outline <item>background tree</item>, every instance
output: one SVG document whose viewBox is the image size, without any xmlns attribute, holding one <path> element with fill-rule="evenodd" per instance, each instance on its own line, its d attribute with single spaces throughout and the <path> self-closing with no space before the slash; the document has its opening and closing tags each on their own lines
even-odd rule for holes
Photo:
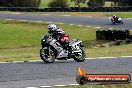
<svg viewBox="0 0 132 88">
<path fill-rule="evenodd" d="M 132 0 L 128 0 L 129 6 L 132 6 Z"/>
<path fill-rule="evenodd" d="M 90 7 L 97 7 L 95 6 L 100 7 L 105 5 L 105 0 L 88 0 L 90 1 L 86 4 Z"/>
<path fill-rule="evenodd" d="M 118 6 L 132 6 L 132 0 L 118 0 Z"/>
<path fill-rule="evenodd" d="M 77 5 L 79 8 L 81 3 L 83 3 L 84 5 L 87 0 L 72 0 L 70 1 L 75 3 L 75 8 Z"/>
<path fill-rule="evenodd" d="M 48 7 L 55 7 L 64 8 L 69 6 L 67 2 L 67 0 L 51 0 L 53 1 L 49 2 Z"/>
<path fill-rule="evenodd" d="M 5 7 L 39 7 L 41 0 L 0 0 L 0 6 Z"/>
</svg>

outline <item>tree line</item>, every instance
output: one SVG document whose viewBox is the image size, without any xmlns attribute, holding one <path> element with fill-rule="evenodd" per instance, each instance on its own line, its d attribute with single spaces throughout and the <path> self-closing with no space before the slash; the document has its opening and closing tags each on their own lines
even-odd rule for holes
<svg viewBox="0 0 132 88">
<path fill-rule="evenodd" d="M 89 8 L 90 7 L 97 7 L 104 6 L 105 5 L 105 1 L 113 1 L 114 2 L 114 6 L 132 6 L 132 0 L 72 0 L 70 1 L 75 3 L 75 6 L 80 7 L 80 4 L 87 4 Z M 39 7 L 39 6 L 41 2 L 41 0 L 0 0 L 0 6 L 3 7 Z M 58 7 L 62 8 L 65 7 L 69 7 L 68 1 L 66 0 L 51 0 L 53 1 L 49 2 L 48 7 Z"/>
<path fill-rule="evenodd" d="M 76 6 L 80 7 L 80 4 L 87 4 L 89 8 L 90 7 L 99 7 L 104 6 L 106 1 L 113 1 L 114 5 L 113 3 L 113 6 L 132 6 L 132 0 L 72 0 L 70 1 L 75 3 L 75 7 Z M 68 7 L 69 6 L 67 2 L 67 0 L 53 0 L 47 5 L 50 7 Z"/>
<path fill-rule="evenodd" d="M 0 6 L 3 7 L 39 7 L 39 6 L 41 2 L 41 0 L 0 0 Z"/>
</svg>

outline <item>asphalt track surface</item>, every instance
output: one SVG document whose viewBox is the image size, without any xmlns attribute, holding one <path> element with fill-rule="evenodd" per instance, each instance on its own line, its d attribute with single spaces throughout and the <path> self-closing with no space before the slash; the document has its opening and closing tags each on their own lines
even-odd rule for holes
<svg viewBox="0 0 132 88">
<path fill-rule="evenodd" d="M 47 64 L 43 62 L 33 62 L 15 63 L 1 63 L 0 66 L 0 88 L 24 88 L 33 86 L 37 87 L 38 86 L 44 86 L 51 85 L 49 86 L 60 84 L 66 85 L 71 84 L 75 84 L 76 82 L 75 78 L 76 78 L 77 67 L 81 65 L 86 71 L 87 73 L 91 73 L 91 74 L 95 73 L 95 74 L 99 73 L 108 74 L 112 73 L 115 74 L 128 74 L 132 75 L 132 58 L 110 58 L 108 59 L 88 59 L 81 63 L 78 63 L 72 60 L 64 61 L 56 61 L 56 62 L 51 64 Z"/>
<path fill-rule="evenodd" d="M 132 30 L 132 19 L 122 19 L 124 23 L 123 25 L 119 24 L 114 25 L 112 24 L 111 23 L 111 22 L 108 17 L 88 17 L 72 16 L 62 16 L 48 15 L 32 14 L 10 14 L 0 13 L 0 19 L 9 19 L 20 20 L 24 20 L 37 21 L 52 22 L 59 23 L 74 24 L 88 26 L 90 26 L 88 25 L 97 27 L 110 28 L 123 29 L 127 29 Z"/>
<path fill-rule="evenodd" d="M 43 86 L 48 86 L 64 84 L 64 85 L 71 84 L 75 84 L 76 82 L 75 77 L 76 79 L 76 75 L 77 67 L 81 65 L 87 72 L 92 74 L 93 73 L 97 74 L 101 73 L 105 74 L 112 73 L 119 74 L 117 73 L 124 74 L 128 74 L 132 75 L 132 58 L 130 57 L 123 58 L 122 56 L 122 58 L 118 58 L 100 59 L 88 59 L 81 63 L 78 63 L 72 60 L 64 61 L 56 61 L 56 62 L 51 64 L 47 64 L 43 62 L 34 62 L 14 63 L 0 63 L 0 88 L 23 88 L 31 86 L 36 86 L 34 87 Z M 61 23 L 73 24 L 84 25 L 89 26 L 87 25 L 93 26 L 97 26 L 111 28 L 111 27 L 122 28 L 126 28 L 124 25 L 128 26 L 127 27 L 127 28 L 132 29 L 131 23 L 132 25 L 132 20 L 124 19 L 123 20 L 125 24 L 123 25 L 111 25 L 108 18 L 96 18 L 86 17 L 58 16 L 41 15 L 21 14 L 0 14 L 0 19 L 6 19 L 25 20 L 38 21 L 42 21 L 46 22 L 47 21 Z"/>
</svg>

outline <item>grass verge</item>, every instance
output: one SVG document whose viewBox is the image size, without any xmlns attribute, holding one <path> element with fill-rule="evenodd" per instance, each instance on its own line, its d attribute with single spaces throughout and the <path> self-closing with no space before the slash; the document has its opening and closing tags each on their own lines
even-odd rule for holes
<svg viewBox="0 0 132 88">
<path fill-rule="evenodd" d="M 41 22 L 42 23 L 36 22 L 18 21 L 11 20 L 13 21 L 0 20 L 0 41 L 1 39 L 0 46 L 0 61 L 21 61 L 36 60 L 40 60 L 39 53 L 39 49 L 41 48 L 40 41 L 43 34 L 47 33 L 47 23 Z M 87 57 L 93 57 L 112 56 L 117 56 L 132 55 L 131 50 L 132 52 L 132 44 L 123 45 L 114 47 L 107 47 L 99 48 L 95 47 L 96 45 L 96 44 L 100 43 L 100 41 L 96 41 L 95 33 L 98 29 L 90 27 L 91 28 L 85 27 L 81 27 L 74 25 L 62 24 L 58 24 L 59 27 L 64 29 L 68 35 L 72 38 L 78 38 L 84 41 Z M 104 30 L 103 28 L 99 30 Z"/>
</svg>

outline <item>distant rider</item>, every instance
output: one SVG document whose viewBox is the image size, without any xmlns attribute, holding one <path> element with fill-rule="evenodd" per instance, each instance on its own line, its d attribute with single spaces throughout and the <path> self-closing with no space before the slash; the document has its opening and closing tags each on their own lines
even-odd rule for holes
<svg viewBox="0 0 132 88">
<path fill-rule="evenodd" d="M 117 20 L 120 18 L 115 15 L 113 15 L 112 17 L 115 21 L 119 21 Z"/>
</svg>

